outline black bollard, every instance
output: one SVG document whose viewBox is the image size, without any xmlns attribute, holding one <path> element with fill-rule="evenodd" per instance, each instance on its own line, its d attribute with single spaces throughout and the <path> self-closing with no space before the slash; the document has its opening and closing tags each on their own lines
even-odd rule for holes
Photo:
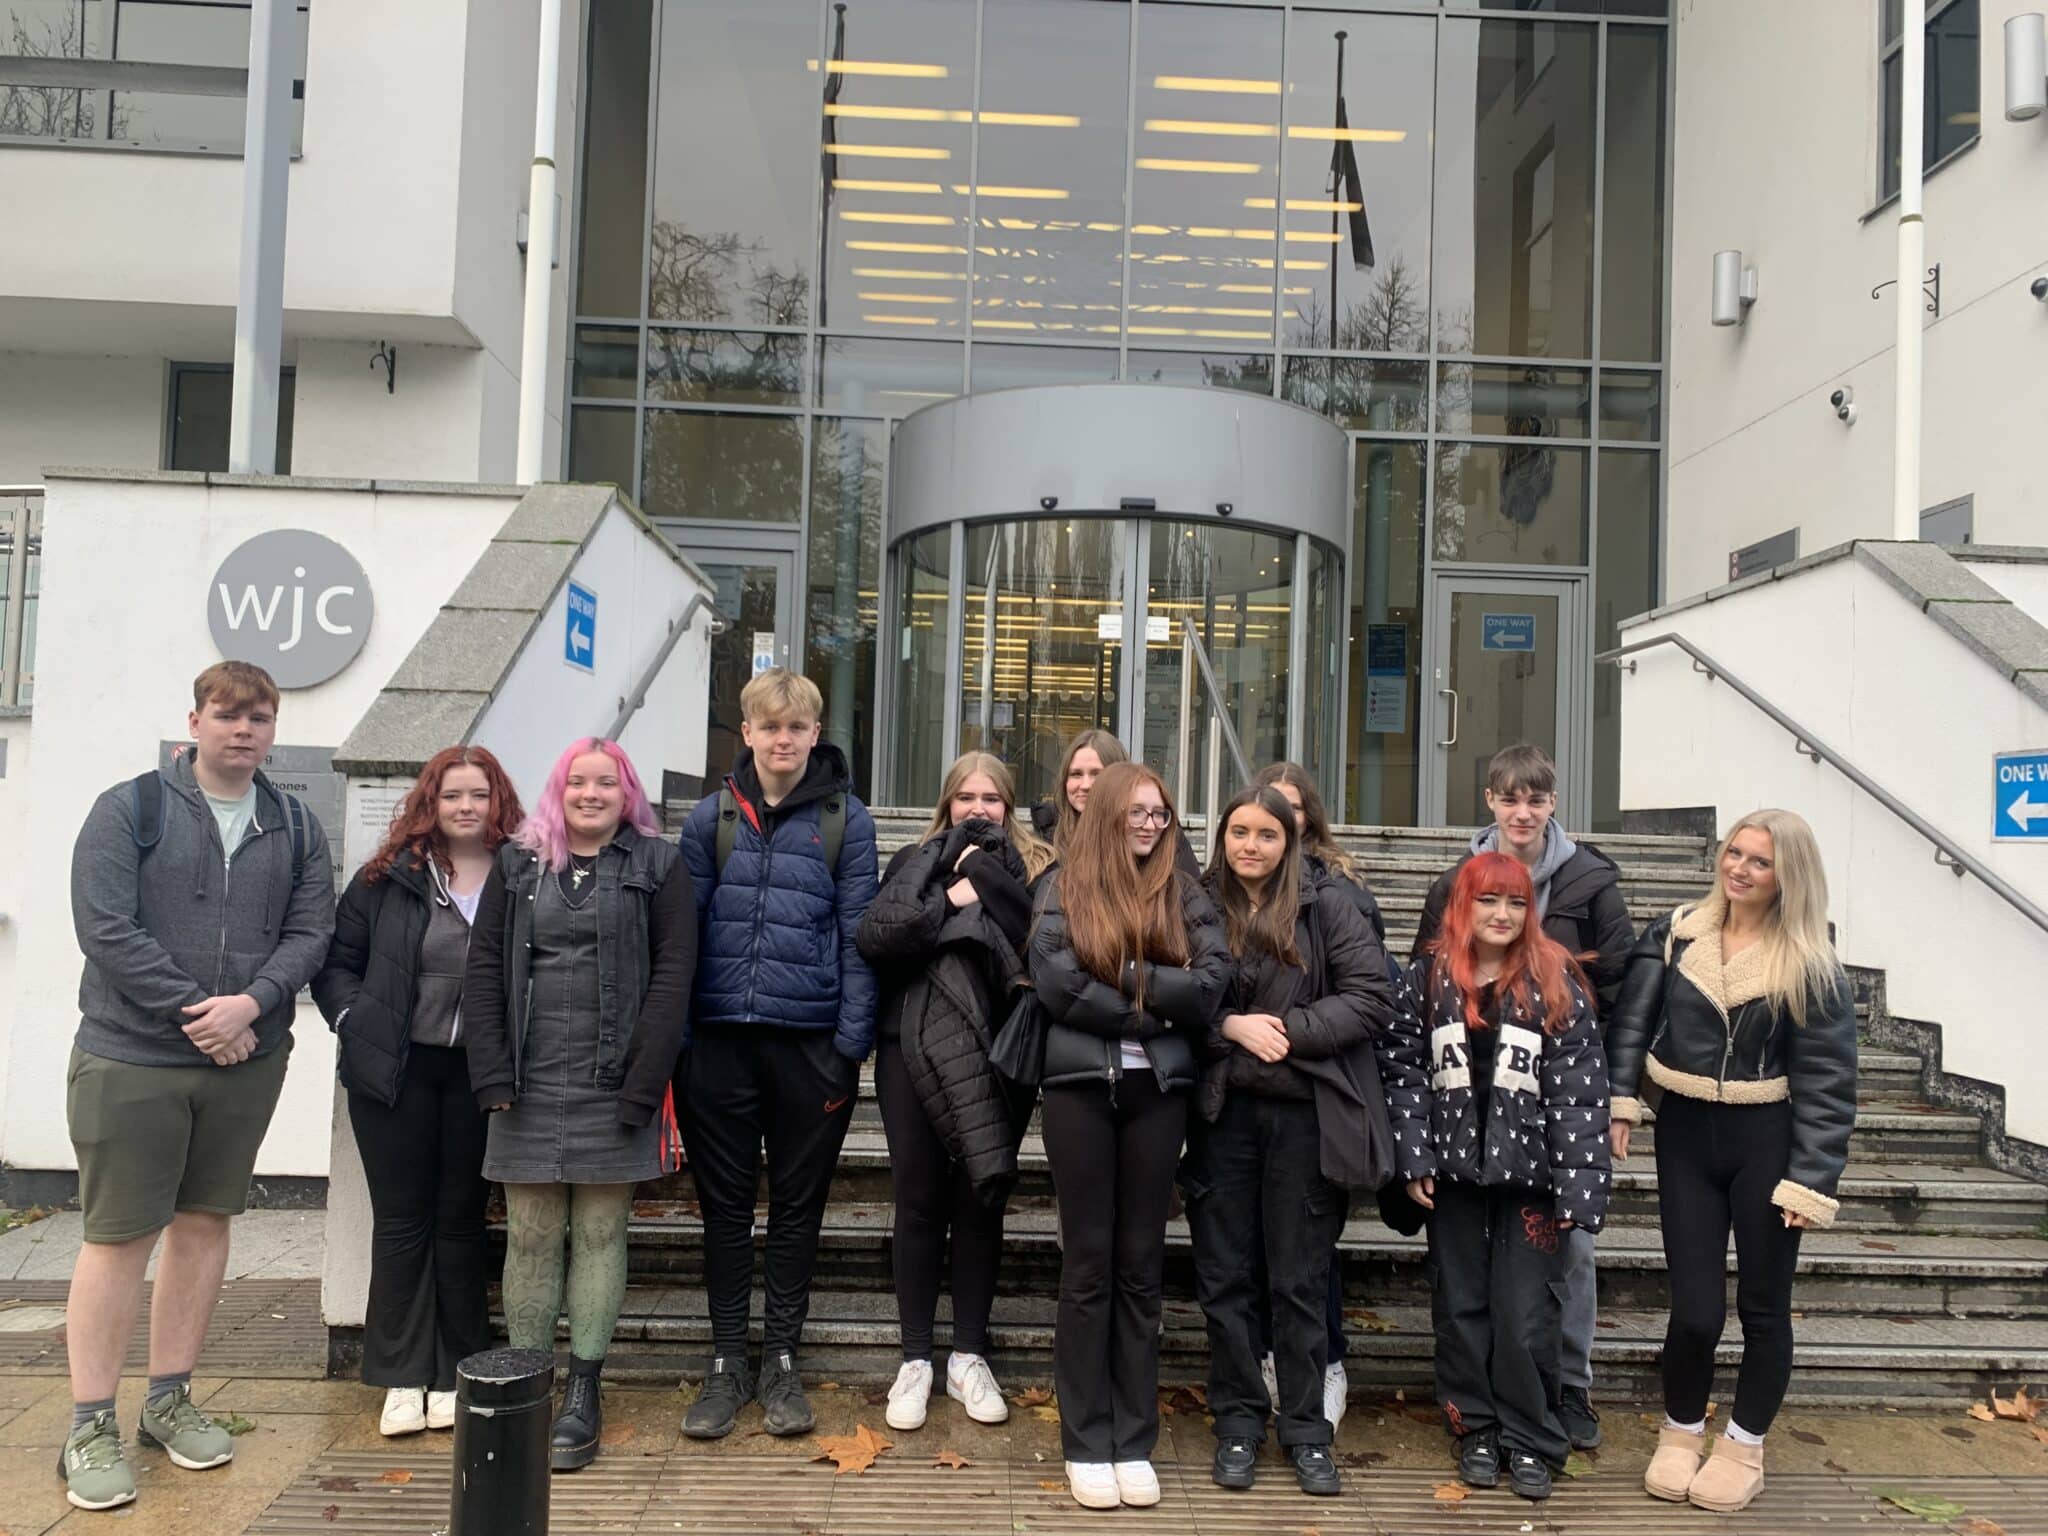
<svg viewBox="0 0 2048 1536">
<path fill-rule="evenodd" d="M 449 1536 L 545 1536 L 549 1526 L 550 1439 L 552 1420 L 553 1357 L 546 1351 L 504 1348 L 474 1354 L 459 1363 Z"/>
</svg>

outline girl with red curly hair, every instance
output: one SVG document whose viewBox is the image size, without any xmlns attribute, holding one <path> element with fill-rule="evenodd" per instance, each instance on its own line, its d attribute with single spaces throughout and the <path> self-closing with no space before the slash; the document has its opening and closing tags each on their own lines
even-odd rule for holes
<svg viewBox="0 0 2048 1536">
<path fill-rule="evenodd" d="M 1558 1413 L 1563 1231 L 1600 1229 L 1609 1196 L 1608 1084 L 1591 989 L 1578 961 L 1534 922 L 1535 894 L 1528 870 L 1511 855 L 1484 852 L 1464 863 L 1452 885 L 1441 932 L 1411 967 L 1380 1055 L 1400 1177 L 1428 1217 L 1437 1391 L 1449 1428 L 1459 1440 L 1459 1476 L 1472 1487 L 1496 1487 L 1504 1457 L 1512 1490 L 1525 1498 L 1546 1499 L 1570 1448 Z"/>
</svg>

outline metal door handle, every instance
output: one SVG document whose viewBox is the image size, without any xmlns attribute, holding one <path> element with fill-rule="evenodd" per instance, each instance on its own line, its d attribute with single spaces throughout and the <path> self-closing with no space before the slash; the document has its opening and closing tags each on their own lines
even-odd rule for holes
<svg viewBox="0 0 2048 1536">
<path fill-rule="evenodd" d="M 1438 689 L 1439 694 L 1448 697 L 1450 701 L 1450 722 L 1448 739 L 1439 741 L 1437 745 L 1444 748 L 1454 747 L 1457 743 L 1459 731 L 1459 697 L 1455 689 L 1449 688 Z"/>
</svg>

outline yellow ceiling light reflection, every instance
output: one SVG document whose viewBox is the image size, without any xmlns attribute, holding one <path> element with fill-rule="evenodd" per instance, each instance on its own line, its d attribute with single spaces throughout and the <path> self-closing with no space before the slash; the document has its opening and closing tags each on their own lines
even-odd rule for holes
<svg viewBox="0 0 2048 1536">
<path fill-rule="evenodd" d="M 921 281 L 965 282 L 967 274 L 963 272 L 943 272 L 920 269 L 884 267 L 854 267 L 851 272 L 856 277 Z"/>
<path fill-rule="evenodd" d="M 1156 133 L 1237 137 L 1278 138 L 1278 125 L 1271 124 L 1217 120 L 1187 120 L 1155 118 L 1145 120 L 1143 126 L 1146 131 Z"/>
<path fill-rule="evenodd" d="M 939 183 L 847 178 L 834 177 L 833 184 L 834 190 L 933 195 L 941 194 L 942 188 Z"/>
<path fill-rule="evenodd" d="M 1037 322 L 977 317 L 971 323 L 977 328 L 1021 330 L 1030 331 L 1039 329 Z"/>
<path fill-rule="evenodd" d="M 863 211 L 857 210 L 839 210 L 836 216 L 844 221 L 856 223 L 885 223 L 943 227 L 953 225 L 957 221 L 951 216 L 943 215 Z"/>
<path fill-rule="evenodd" d="M 937 318 L 928 316 L 887 313 L 861 315 L 862 323 L 895 324 L 925 326 L 935 326 L 939 323 Z"/>
<path fill-rule="evenodd" d="M 1348 213 L 1360 211 L 1364 205 L 1353 201 L 1334 201 L 1326 199 L 1299 199 L 1291 198 L 1286 201 L 1287 210 L 1293 212 L 1327 212 Z M 1272 210 L 1277 206 L 1274 198 L 1245 198 L 1244 206 L 1251 209 Z"/>
<path fill-rule="evenodd" d="M 942 79 L 949 77 L 948 67 L 940 64 L 835 59 L 827 62 L 828 71 L 839 74 L 905 78 Z M 816 73 L 820 63 L 815 59 L 807 59 L 807 71 Z"/>
<path fill-rule="evenodd" d="M 964 111 L 933 108 L 834 102 L 825 104 L 825 116 L 846 119 L 913 122 L 970 122 L 972 114 Z"/>
<path fill-rule="evenodd" d="M 1218 285 L 1218 292 L 1263 295 L 1270 296 L 1274 290 L 1271 283 L 1261 284 L 1226 283 Z"/>
<path fill-rule="evenodd" d="M 861 292 L 858 296 L 863 302 L 877 302 L 950 306 L 960 303 L 960 296 L 885 292 Z"/>
<path fill-rule="evenodd" d="M 1324 231 L 1312 231 L 1288 230 L 1285 237 L 1290 243 L 1340 244 L 1343 238 L 1343 234 Z"/>
<path fill-rule="evenodd" d="M 855 157 L 936 161 L 951 159 L 950 149 L 933 146 L 899 145 L 869 145 L 837 143 L 823 145 L 824 152 L 844 157 Z"/>
<path fill-rule="evenodd" d="M 1135 163 L 1138 170 L 1217 174 L 1256 174 L 1268 168 L 1262 162 L 1252 162 L 1151 157 L 1139 157 Z"/>
<path fill-rule="evenodd" d="M 1123 230 L 1121 224 L 1110 222 L 1090 222 L 1086 227 L 1090 232 L 1119 233 Z"/>
<path fill-rule="evenodd" d="M 846 249 L 885 253 L 966 255 L 965 247 L 957 245 L 911 242 L 850 240 L 844 242 Z"/>
<path fill-rule="evenodd" d="M 1128 328 L 1130 334 L 1173 337 L 1189 337 L 1271 341 L 1271 331 L 1133 325 Z"/>
<path fill-rule="evenodd" d="M 1327 125 L 1296 124 L 1289 127 L 1288 136 L 1295 139 L 1330 141 L 1342 140 L 1357 143 L 1400 143 L 1406 141 L 1407 133 L 1403 130 L 1396 130 L 1361 128 L 1339 128 Z"/>
<path fill-rule="evenodd" d="M 1152 82 L 1155 89 L 1164 90 L 1237 94 L 1280 95 L 1280 85 L 1278 81 L 1239 78 L 1159 75 Z"/>
<path fill-rule="evenodd" d="M 1081 120 L 1077 115 L 1062 114 L 983 111 L 980 115 L 980 120 L 984 125 L 1007 126 L 1056 127 L 1079 127 Z"/>
<path fill-rule="evenodd" d="M 1327 270 L 1328 262 L 1295 258 L 1286 259 L 1282 265 L 1284 270 L 1319 271 Z M 1249 258 L 1250 264 L 1261 269 L 1270 270 L 1276 266 L 1273 258 Z"/>
<path fill-rule="evenodd" d="M 1146 305 L 1132 305 L 1132 313 L 1176 315 L 1205 315 L 1230 318 L 1255 318 L 1270 319 L 1273 312 L 1270 308 L 1263 308 L 1179 305 Z"/>
<path fill-rule="evenodd" d="M 1067 189 L 1040 187 L 990 185 L 979 185 L 971 189 L 978 195 L 984 197 L 1047 200 L 1066 200 L 1070 195 Z M 967 185 L 956 184 L 951 189 L 957 194 L 966 195 L 970 189 Z"/>
</svg>

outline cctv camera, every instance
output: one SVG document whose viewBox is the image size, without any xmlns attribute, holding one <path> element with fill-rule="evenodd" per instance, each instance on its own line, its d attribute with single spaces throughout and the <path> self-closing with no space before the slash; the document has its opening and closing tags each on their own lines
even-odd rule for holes
<svg viewBox="0 0 2048 1536">
<path fill-rule="evenodd" d="M 1050 512 L 1056 509 L 1058 502 L 1058 497 L 1049 495 L 1039 498 L 1039 505 L 1043 511 Z"/>
<path fill-rule="evenodd" d="M 1215 510 L 1219 516 L 1228 517 L 1234 513 L 1234 503 L 1223 501 L 1216 504 Z"/>
<path fill-rule="evenodd" d="M 2033 298 L 2044 303 L 2048 303 L 2048 276 L 2042 276 L 2035 279 L 2030 286 L 2030 291 Z"/>
<path fill-rule="evenodd" d="M 1833 391 L 1830 398 L 1830 403 L 1838 412 L 1853 399 L 1852 392 L 1844 387 Z"/>
<path fill-rule="evenodd" d="M 1830 397 L 1830 403 L 1839 419 L 1846 425 L 1853 425 L 1857 415 L 1857 408 L 1854 402 L 1853 389 L 1847 385 L 1834 390 Z"/>
</svg>

